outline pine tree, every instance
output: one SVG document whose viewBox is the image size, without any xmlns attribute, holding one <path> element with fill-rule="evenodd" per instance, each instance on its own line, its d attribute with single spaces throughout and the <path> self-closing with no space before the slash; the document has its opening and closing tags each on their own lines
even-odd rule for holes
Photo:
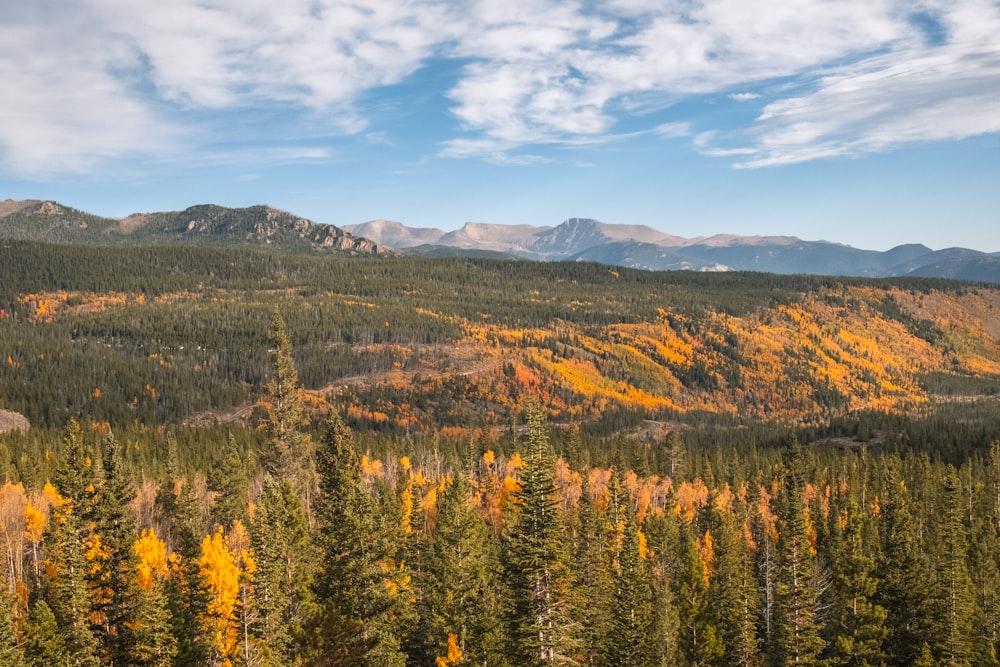
<svg viewBox="0 0 1000 667">
<path fill-rule="evenodd" d="M 7 667 L 21 667 L 23 663 L 23 655 L 21 647 L 18 642 L 14 624 L 14 600 L 8 591 L 6 585 L 0 585 L 0 665 Z M 52 618 L 53 630 L 55 622 Z"/>
<path fill-rule="evenodd" d="M 533 405 L 528 412 L 528 434 L 525 463 L 521 476 L 521 489 L 514 495 L 519 511 L 508 539 L 505 552 L 505 571 L 510 590 L 509 628 L 508 632 L 509 652 L 515 664 L 527 666 L 565 663 L 574 654 L 578 643 L 572 626 L 566 543 L 553 477 L 552 456 L 540 409 Z"/>
<path fill-rule="evenodd" d="M 607 644 L 607 664 L 625 667 L 638 667 L 648 665 L 656 651 L 651 645 L 650 625 L 653 618 L 653 592 L 647 563 L 640 554 L 639 532 L 634 504 L 629 498 L 625 503 L 625 520 L 620 550 L 614 575 L 614 595 L 612 609 L 610 633 Z"/>
<path fill-rule="evenodd" d="M 953 470 L 947 473 L 944 480 L 944 501 L 945 521 L 943 534 L 942 555 L 943 559 L 939 567 L 943 591 L 945 635 L 942 650 L 943 663 L 951 667 L 970 666 L 974 651 L 973 621 L 978 616 L 968 566 L 967 532 L 963 513 L 964 499 L 959 479 Z"/>
<path fill-rule="evenodd" d="M 864 538 L 865 516 L 852 495 L 842 516 L 834 517 L 833 553 L 832 606 L 830 623 L 829 664 L 856 667 L 884 664 L 885 658 L 883 647 L 888 632 L 885 625 L 887 613 L 883 607 L 875 603 L 878 581 L 875 575 L 876 560 L 869 553 Z M 846 522 L 841 529 L 840 521 Z"/>
<path fill-rule="evenodd" d="M 23 651 L 24 667 L 69 667 L 74 664 L 70 657 L 64 636 L 60 633 L 56 619 L 51 609 L 44 600 L 37 600 L 29 612 Z M 19 663 L 14 662 L 8 663 L 0 659 L 0 664 L 14 666 Z"/>
<path fill-rule="evenodd" d="M 875 599 L 887 612 L 886 623 L 888 634 L 884 645 L 889 664 L 903 666 L 916 664 L 925 645 L 929 647 L 940 645 L 935 600 L 940 598 L 936 591 L 938 585 L 936 576 L 925 553 L 917 543 L 915 530 L 909 508 L 905 486 L 893 469 L 889 469 L 885 486 L 886 496 L 880 503 L 884 526 L 882 554 L 877 571 L 879 581 Z"/>
<path fill-rule="evenodd" d="M 310 572 L 314 564 L 313 549 L 301 500 L 288 481 L 281 482 L 266 474 L 251 528 L 251 538 L 257 569 L 254 579 L 257 621 L 251 629 L 260 650 L 264 653 L 267 665 L 291 665 L 294 659 L 295 648 L 293 638 L 303 625 L 308 596 Z"/>
<path fill-rule="evenodd" d="M 313 644 L 305 658 L 306 664 L 325 665 L 354 664 L 370 667 L 390 667 L 404 665 L 405 657 L 401 650 L 400 624 L 410 614 L 408 593 L 400 587 L 399 574 L 394 558 L 397 548 L 390 537 L 392 533 L 380 514 L 360 472 L 360 461 L 349 431 L 336 414 L 329 422 L 318 451 L 319 495 L 316 502 L 322 568 L 316 575 L 314 591 L 321 608 L 312 633 Z"/>
<path fill-rule="evenodd" d="M 717 621 L 714 616 L 709 593 L 709 574 L 706 570 L 703 552 L 694 533 L 695 525 L 687 524 L 682 527 L 680 544 L 681 554 L 676 580 L 678 614 L 680 619 L 679 648 L 688 665 L 699 667 L 719 664 L 724 648 L 719 637 Z"/>
<path fill-rule="evenodd" d="M 749 667 L 757 664 L 760 650 L 760 641 L 757 635 L 757 623 L 762 609 L 754 567 L 754 560 L 735 516 L 729 509 L 715 507 L 713 511 L 713 528 L 715 551 L 715 563 L 710 595 L 718 623 L 719 636 L 724 648 L 723 664 L 735 666 Z"/>
<path fill-rule="evenodd" d="M 497 557 L 490 539 L 489 527 L 467 505 L 471 486 L 463 476 L 456 476 L 440 498 L 440 508 L 436 529 L 428 536 L 419 571 L 414 573 L 415 585 L 419 593 L 418 606 L 423 654 L 428 661 L 448 653 L 448 636 L 454 636 L 464 659 L 473 664 L 496 664 L 498 656 L 499 620 L 496 573 Z"/>
<path fill-rule="evenodd" d="M 800 445 L 793 443 L 790 466 L 781 498 L 781 508 L 778 519 L 778 542 L 779 564 L 776 583 L 776 612 L 772 658 L 775 665 L 816 665 L 824 644 L 820 634 L 821 623 L 818 614 L 820 606 L 820 578 L 815 557 L 809 539 L 803 500 L 803 455 Z"/>
<path fill-rule="evenodd" d="M 267 447 L 260 452 L 261 463 L 265 471 L 278 479 L 292 480 L 295 487 L 302 497 L 309 513 L 313 488 L 313 448 L 311 438 L 301 430 L 303 407 L 297 372 L 292 354 L 291 341 L 284 321 L 279 311 L 275 310 L 272 316 L 269 336 L 274 377 L 268 382 L 266 395 L 261 399 L 267 413 L 265 424 L 268 441 Z"/>
</svg>

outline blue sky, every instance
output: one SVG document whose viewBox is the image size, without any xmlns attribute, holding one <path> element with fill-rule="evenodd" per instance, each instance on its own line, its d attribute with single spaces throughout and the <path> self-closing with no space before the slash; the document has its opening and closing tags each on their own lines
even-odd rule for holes
<svg viewBox="0 0 1000 667">
<path fill-rule="evenodd" d="M 0 199 L 50 199 L 101 215 L 180 209 L 203 202 L 242 207 L 262 202 L 325 223 L 344 225 L 378 218 L 451 230 L 466 222 L 553 225 L 573 216 L 651 226 L 686 238 L 721 233 L 801 236 L 879 250 L 909 242 L 1000 251 L 1000 3 L 989 0 L 778 0 L 761 4 L 738 0 L 281 0 L 0 0 Z"/>
</svg>

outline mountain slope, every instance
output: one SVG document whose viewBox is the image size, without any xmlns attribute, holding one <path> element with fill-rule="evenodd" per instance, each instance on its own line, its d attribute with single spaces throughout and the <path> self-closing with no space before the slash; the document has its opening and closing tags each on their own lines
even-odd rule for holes
<svg viewBox="0 0 1000 667">
<path fill-rule="evenodd" d="M 177 212 L 134 214 L 120 220 L 98 217 L 52 202 L 14 202 L 7 199 L 0 208 L 0 238 L 39 241 L 62 244 L 107 245 L 146 243 L 169 244 L 175 243 L 204 245 L 239 244 L 270 247 L 282 250 L 331 252 L 350 255 L 395 254 L 394 250 L 349 233 L 335 226 L 319 224 L 284 211 L 265 206 L 253 206 L 245 208 L 228 208 L 215 205 L 199 205 Z"/>
</svg>

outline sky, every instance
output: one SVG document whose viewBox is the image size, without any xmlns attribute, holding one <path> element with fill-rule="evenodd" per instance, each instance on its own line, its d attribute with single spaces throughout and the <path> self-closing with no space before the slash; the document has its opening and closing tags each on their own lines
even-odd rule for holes
<svg viewBox="0 0 1000 667">
<path fill-rule="evenodd" d="M 228 206 L 270 205 L 322 223 L 344 225 L 379 219 L 450 230 L 469 222 L 552 225 L 574 216 L 649 226 L 686 238 L 716 234 L 789 235 L 881 250 L 906 242 L 1000 252 L 1000 1 L 977 0 L 280 0 L 0 0 L 0 199 L 45 199 L 108 217 L 212 203 Z"/>
</svg>

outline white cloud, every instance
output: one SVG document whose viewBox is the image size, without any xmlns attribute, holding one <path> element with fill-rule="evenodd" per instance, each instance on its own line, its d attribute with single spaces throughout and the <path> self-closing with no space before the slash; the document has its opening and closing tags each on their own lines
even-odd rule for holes
<svg viewBox="0 0 1000 667">
<path fill-rule="evenodd" d="M 820 78 L 814 90 L 798 96 L 778 100 L 766 105 L 753 130 L 749 157 L 736 166 L 751 168 L 801 162 L 823 157 L 859 155 L 891 149 L 910 142 L 960 139 L 1000 131 L 1000 48 L 994 36 L 1000 33 L 1000 10 L 994 7 L 994 13 L 945 15 L 952 42 L 929 49 L 912 46 L 894 53 L 876 56 L 833 69 Z"/>
<path fill-rule="evenodd" d="M 209 114 L 279 108 L 302 114 L 329 132 L 360 133 L 377 141 L 386 128 L 371 127 L 356 102 L 371 90 L 402 82 L 434 58 L 463 62 L 458 79 L 445 91 L 462 137 L 445 143 L 442 156 L 478 157 L 506 163 L 538 159 L 520 156 L 526 146 L 592 144 L 628 136 L 619 129 L 628 118 L 631 135 L 644 132 L 666 137 L 693 136 L 696 149 L 717 156 L 741 156 L 740 167 L 754 167 L 881 150 L 912 141 L 961 138 L 998 130 L 1000 6 L 990 0 L 790 0 L 762 5 L 741 0 L 432 0 L 176 0 L 37 0 L 0 4 L 0 76 L 6 92 L 0 100 L 0 157 L 7 172 L 31 175 L 91 170 L 106 160 L 130 153 L 164 156 L 196 149 L 214 131 L 227 130 Z M 709 127 L 710 119 L 678 117 L 672 124 L 652 115 L 687 97 L 716 94 L 737 102 L 761 99 L 764 111 L 748 128 Z"/>
</svg>

